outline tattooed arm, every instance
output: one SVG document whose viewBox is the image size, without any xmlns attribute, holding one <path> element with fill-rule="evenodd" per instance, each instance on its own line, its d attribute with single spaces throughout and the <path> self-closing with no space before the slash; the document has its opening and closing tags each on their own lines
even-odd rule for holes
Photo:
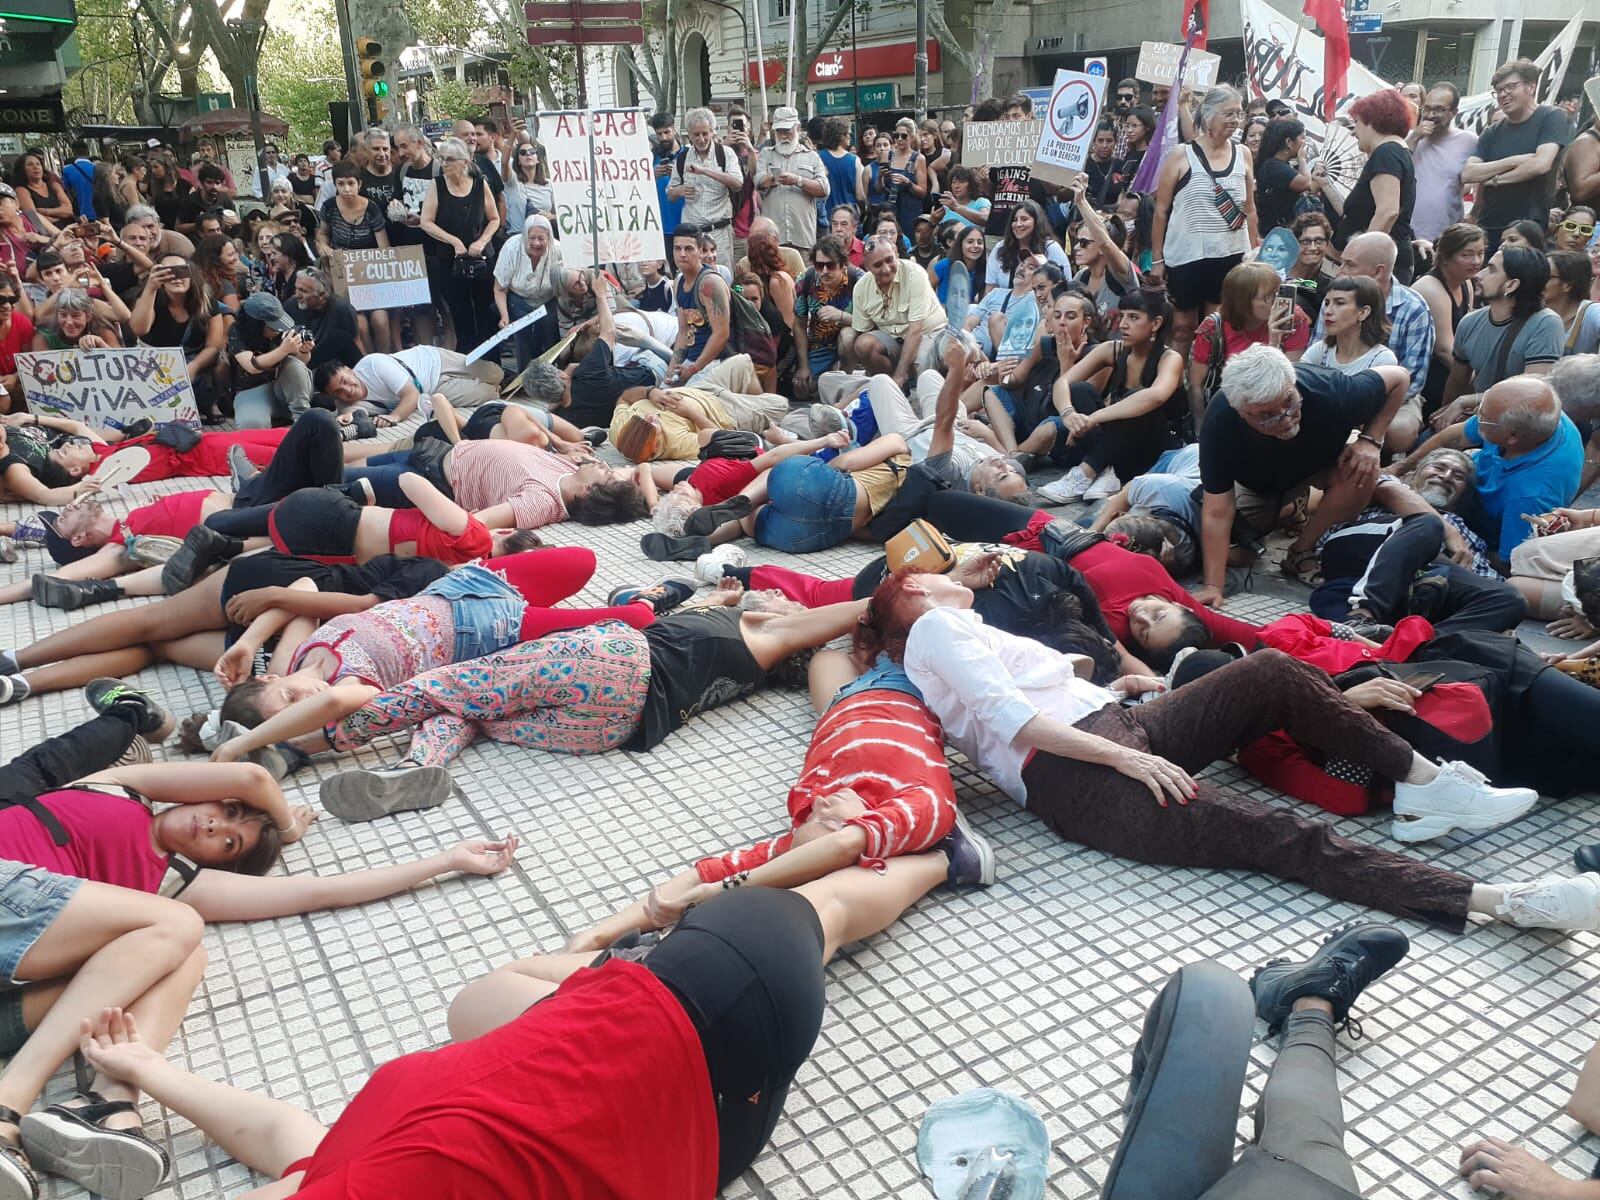
<svg viewBox="0 0 1600 1200">
<path fill-rule="evenodd" d="M 694 363 L 684 366 L 680 373 L 682 378 L 689 379 L 718 360 L 727 343 L 730 331 L 730 297 L 726 283 L 715 271 L 705 270 L 696 285 L 711 333 L 700 356 Z"/>
</svg>

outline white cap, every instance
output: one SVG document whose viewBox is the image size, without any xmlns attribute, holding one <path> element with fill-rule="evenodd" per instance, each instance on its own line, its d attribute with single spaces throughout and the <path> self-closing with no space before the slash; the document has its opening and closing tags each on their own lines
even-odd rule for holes
<svg viewBox="0 0 1600 1200">
<path fill-rule="evenodd" d="M 800 123 L 800 116 L 795 108 L 786 106 L 780 106 L 773 111 L 771 122 L 774 129 L 788 129 L 798 127 Z"/>
</svg>

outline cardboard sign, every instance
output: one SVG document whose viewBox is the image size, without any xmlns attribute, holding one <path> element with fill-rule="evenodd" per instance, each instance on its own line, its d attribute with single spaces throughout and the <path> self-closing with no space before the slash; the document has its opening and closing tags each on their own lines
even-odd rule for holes
<svg viewBox="0 0 1600 1200">
<path fill-rule="evenodd" d="M 1106 83 L 1105 77 L 1058 69 L 1034 158 L 1033 175 L 1050 183 L 1070 184 L 1083 169 L 1103 109 Z"/>
<path fill-rule="evenodd" d="M 1176 78 L 1179 61 L 1183 51 L 1183 45 L 1144 40 L 1133 76 L 1138 80 L 1160 86 L 1172 86 Z M 1196 49 L 1190 51 L 1186 71 L 1186 86 L 1193 88 L 1209 87 L 1216 82 L 1220 60 L 1219 55 Z"/>
<path fill-rule="evenodd" d="M 1017 166 L 1031 163 L 1043 126 L 1043 120 L 1003 121 L 968 123 L 962 127 L 962 164 L 970 166 Z"/>
<path fill-rule="evenodd" d="M 17 353 L 17 373 L 31 410 L 77 420 L 93 426 L 118 430 L 139 418 L 147 417 L 158 424 L 176 421 L 198 426 L 198 411 L 183 352 L 176 347 L 137 347 Z"/>
<path fill-rule="evenodd" d="M 1006 166 L 990 168 L 990 180 L 993 187 L 992 206 L 985 225 L 985 233 L 990 236 L 1003 236 L 1009 225 L 1013 214 L 1021 202 L 1030 198 L 1029 183 L 1032 171 L 1026 166 Z"/>
<path fill-rule="evenodd" d="M 432 302 L 423 247 L 414 245 L 354 250 L 332 250 L 331 273 L 336 293 L 346 298 L 358 312 L 426 305 Z"/>
<path fill-rule="evenodd" d="M 574 266 L 663 260 L 667 258 L 646 115 L 643 110 L 571 111 L 539 114 L 564 260 Z"/>
</svg>

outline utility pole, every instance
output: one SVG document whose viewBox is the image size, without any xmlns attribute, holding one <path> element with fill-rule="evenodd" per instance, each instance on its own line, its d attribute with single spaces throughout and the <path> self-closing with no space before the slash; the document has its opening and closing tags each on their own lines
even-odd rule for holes
<svg viewBox="0 0 1600 1200">
<path fill-rule="evenodd" d="M 334 0 L 347 92 L 346 119 L 346 140 L 352 142 L 358 130 L 358 121 L 365 113 L 360 79 L 356 61 L 348 0 Z"/>
<path fill-rule="evenodd" d="M 926 119 L 928 110 L 928 56 L 927 52 L 928 30 L 928 0 L 916 0 L 916 35 L 915 72 L 916 106 L 917 118 L 919 122 Z"/>
</svg>

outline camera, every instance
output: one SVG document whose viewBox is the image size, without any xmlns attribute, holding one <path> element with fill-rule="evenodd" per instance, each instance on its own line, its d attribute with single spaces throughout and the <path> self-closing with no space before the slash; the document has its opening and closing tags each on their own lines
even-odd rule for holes
<svg viewBox="0 0 1600 1200">
<path fill-rule="evenodd" d="M 314 342 L 314 337 L 312 331 L 307 327 L 302 325 L 294 327 L 293 335 L 303 342 Z"/>
</svg>

